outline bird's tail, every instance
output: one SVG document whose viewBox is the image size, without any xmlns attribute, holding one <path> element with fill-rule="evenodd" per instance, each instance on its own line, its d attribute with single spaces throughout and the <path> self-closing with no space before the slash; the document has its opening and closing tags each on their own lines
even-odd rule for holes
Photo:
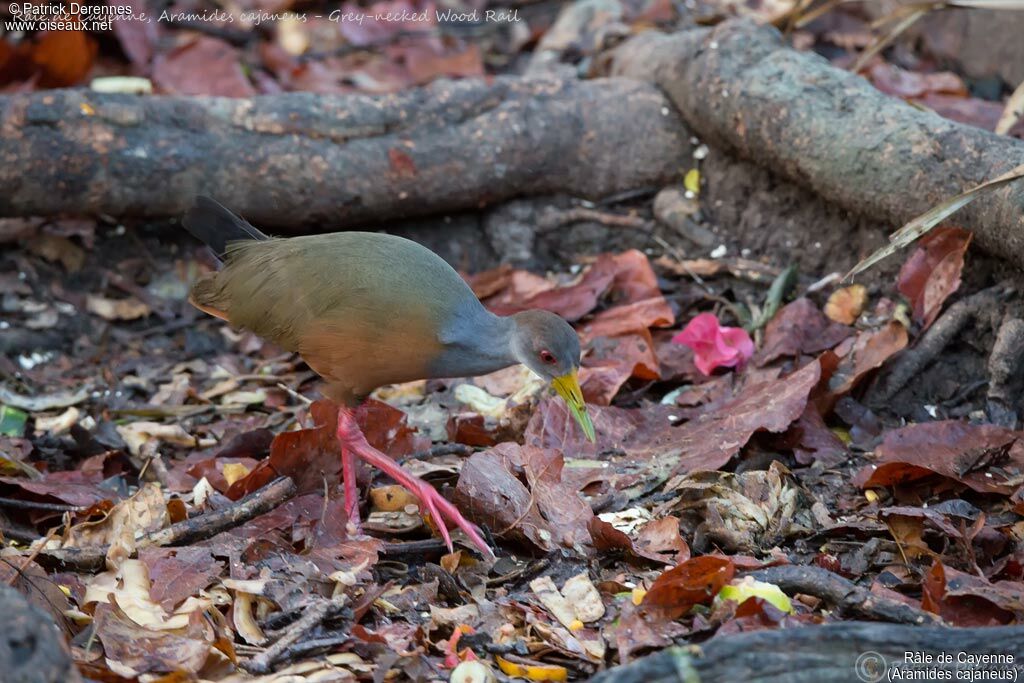
<svg viewBox="0 0 1024 683">
<path fill-rule="evenodd" d="M 268 236 L 212 198 L 204 196 L 197 196 L 194 205 L 185 215 L 182 220 L 184 227 L 194 236 L 210 247 L 219 258 L 223 258 L 229 242 L 251 240 L 268 240 Z"/>
</svg>

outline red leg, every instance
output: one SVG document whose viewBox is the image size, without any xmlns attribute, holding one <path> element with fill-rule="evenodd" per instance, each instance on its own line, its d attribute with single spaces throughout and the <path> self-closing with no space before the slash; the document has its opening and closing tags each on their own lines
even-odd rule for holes
<svg viewBox="0 0 1024 683">
<path fill-rule="evenodd" d="M 343 474 L 345 478 L 346 508 L 348 508 L 349 478 L 346 472 L 346 452 L 353 461 L 351 465 L 353 488 L 355 488 L 354 465 L 354 457 L 358 457 L 384 472 L 398 483 L 406 487 L 419 498 L 425 511 L 431 515 L 448 547 L 452 551 L 452 545 L 448 530 L 445 525 L 445 518 L 465 532 L 473 543 L 487 555 L 494 555 L 474 525 L 463 517 L 459 511 L 430 485 L 406 472 L 388 456 L 373 447 L 367 442 L 358 425 L 352 411 L 344 407 L 339 407 L 337 434 L 343 455 Z"/>
<path fill-rule="evenodd" d="M 345 423 L 342 418 L 341 413 L 343 409 L 339 408 L 339 419 L 337 436 L 339 440 L 341 455 L 341 472 L 345 505 L 345 510 L 348 520 L 348 524 L 352 526 L 355 534 L 360 529 L 359 496 L 355 454 L 345 446 L 345 442 L 342 436 L 342 427 Z M 358 413 L 358 407 L 354 413 Z"/>
<path fill-rule="evenodd" d="M 342 477 L 345 502 L 345 510 L 349 523 L 358 528 L 360 522 L 359 507 L 359 498 L 354 453 L 342 445 L 341 452 Z"/>
</svg>

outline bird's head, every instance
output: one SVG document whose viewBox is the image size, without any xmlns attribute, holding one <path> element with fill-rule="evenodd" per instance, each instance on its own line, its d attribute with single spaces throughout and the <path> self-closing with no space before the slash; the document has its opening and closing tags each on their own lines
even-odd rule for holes
<svg viewBox="0 0 1024 683">
<path fill-rule="evenodd" d="M 594 427 L 587 412 L 578 378 L 581 354 L 579 339 L 574 329 L 558 315 L 542 310 L 531 310 L 515 314 L 513 318 L 516 324 L 510 344 L 512 352 L 516 359 L 549 382 L 566 403 L 571 413 L 589 440 L 595 441 Z"/>
</svg>

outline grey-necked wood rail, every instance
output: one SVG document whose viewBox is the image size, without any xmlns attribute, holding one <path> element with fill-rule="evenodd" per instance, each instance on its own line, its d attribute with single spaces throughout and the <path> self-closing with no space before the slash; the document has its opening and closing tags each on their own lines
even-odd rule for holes
<svg viewBox="0 0 1024 683">
<path fill-rule="evenodd" d="M 559 316 L 543 310 L 529 310 L 505 317 L 494 315 L 483 306 L 457 272 L 435 253 L 412 241 L 384 233 L 344 232 L 287 238 L 270 238 L 212 199 L 200 196 L 182 221 L 187 229 L 210 247 L 225 263 L 222 269 L 195 282 L 189 300 L 201 310 L 253 332 L 290 351 L 297 352 L 327 383 L 326 395 L 340 403 L 336 436 L 340 442 L 346 513 L 355 525 L 359 520 L 354 458 L 361 458 L 413 492 L 436 523 L 449 549 L 452 545 L 444 519 L 460 527 L 486 554 L 491 552 L 474 525 L 430 485 L 404 471 L 393 460 L 367 443 L 352 412 L 375 387 L 420 379 L 479 376 L 520 362 L 551 382 L 588 438 L 595 439 L 579 384 L 580 344 L 575 330 Z"/>
</svg>

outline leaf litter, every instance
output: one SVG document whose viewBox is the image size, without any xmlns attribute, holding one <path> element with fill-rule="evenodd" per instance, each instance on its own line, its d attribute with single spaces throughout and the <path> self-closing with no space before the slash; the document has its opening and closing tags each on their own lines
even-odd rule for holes
<svg viewBox="0 0 1024 683">
<path fill-rule="evenodd" d="M 384 387 L 359 418 L 370 442 L 437 486 L 488 532 L 500 557 L 491 565 L 463 546 L 448 556 L 413 498 L 365 468 L 358 476 L 373 485 L 363 505 L 368 536 L 351 535 L 341 502 L 333 407 L 316 399 L 316 378 L 297 358 L 199 316 L 184 302 L 188 281 L 206 266 L 178 249 L 171 263 L 124 252 L 99 261 L 118 264 L 111 272 L 93 273 L 90 252 L 118 241 L 96 236 L 95 221 L 7 219 L 0 236 L 26 244 L 3 283 L 5 320 L 18 331 L 61 331 L 71 352 L 29 349 L 2 359 L 0 462 L 0 576 L 61 623 L 81 672 L 98 679 L 301 680 L 460 679 L 451 674 L 573 681 L 674 642 L 837 619 L 822 598 L 790 595 L 793 613 L 778 608 L 771 588 L 743 594 L 744 573 L 780 562 L 822 568 L 959 625 L 993 625 L 1023 620 L 1024 452 L 1017 429 L 989 424 L 953 392 L 899 414 L 870 402 L 875 378 L 937 325 L 962 284 L 969 233 L 939 224 L 957 209 L 1021 175 L 1019 167 L 940 205 L 907 225 L 857 272 L 920 238 L 894 283 L 809 291 L 802 279 L 793 298 L 771 300 L 765 290 L 784 270 L 746 259 L 658 257 L 635 250 L 600 255 L 572 272 L 540 274 L 506 266 L 468 277 L 475 291 L 495 313 L 545 307 L 573 321 L 585 345 L 580 377 L 599 440 L 586 444 L 563 405 L 521 367 L 480 378 Z M 0 87 L 14 91 L 71 86 L 132 71 L 156 92 L 238 96 L 285 91 L 389 93 L 444 77 L 479 77 L 515 60 L 545 29 L 531 22 L 530 35 L 473 43 L 448 35 L 428 11 L 429 22 L 278 22 L 257 36 L 225 29 L 213 36 L 164 23 L 114 22 L 120 63 L 83 32 L 55 32 L 0 40 Z M 955 120 L 1011 133 L 1018 111 L 978 98 L 959 75 L 893 55 L 887 63 L 861 17 L 839 5 L 828 30 L 795 24 L 812 42 L 862 50 L 866 76 L 877 88 Z M 706 356 L 671 340 L 695 321 L 715 320 L 716 330 L 750 326 L 749 302 L 768 301 L 750 347 L 740 338 Z M 296 485 L 286 497 L 177 546 L 153 545 L 151 537 L 231 514 L 275 487 L 283 475 Z M 643 26 L 673 16 L 667 2 L 615 20 Z M 430 9 L 433 5 L 402 1 L 369 3 L 367 13 Z M 395 174 L 416 175 L 416 166 L 397 148 L 388 157 Z M 286 13 L 294 4 L 283 0 L 242 6 Z M 569 38 L 576 59 L 593 55 L 587 43 Z M 698 195 L 700 171 L 690 169 L 686 188 Z M 777 21 L 770 6 L 739 10 Z"/>
<path fill-rule="evenodd" d="M 191 676 L 198 680 L 367 680 L 386 675 L 447 680 L 454 675 L 520 676 L 535 680 L 579 680 L 660 647 L 748 630 L 836 620 L 827 597 L 800 595 L 746 577 L 764 567 L 793 564 L 844 576 L 958 626 L 1010 623 L 1023 618 L 1024 565 L 1017 544 L 1024 505 L 1023 432 L 974 420 L 921 418 L 905 425 L 895 413 L 867 408 L 875 377 L 940 321 L 960 285 L 969 235 L 952 228 L 935 230 L 910 256 L 897 282 L 878 288 L 807 290 L 803 279 L 738 353 L 716 347 L 713 335 L 744 324 L 716 293 L 761 301 L 772 278 L 748 279 L 749 268 L 703 267 L 701 284 L 668 256 L 653 262 L 640 251 L 600 255 L 572 273 L 539 274 L 505 267 L 467 277 L 485 304 L 500 313 L 541 305 L 572 320 L 583 339 L 583 384 L 598 442 L 586 443 L 567 411 L 528 371 L 518 367 L 479 377 L 383 387 L 357 416 L 371 443 L 435 485 L 487 533 L 499 557 L 486 561 L 463 542 L 449 555 L 414 497 L 367 468 L 360 470 L 364 535 L 349 525 L 340 493 L 335 407 L 317 397 L 317 380 L 298 358 L 191 313 L 174 282 L 202 268 L 194 262 L 157 265 L 161 292 L 143 302 L 190 324 L 161 335 L 159 316 L 99 315 L 94 300 L 124 300 L 98 277 L 84 294 L 58 320 L 79 316 L 111 339 L 95 365 L 58 355 L 22 372 L 22 384 L 2 394 L 26 419 L 1 441 L 0 526 L 9 544 L 0 555 L 3 577 L 50 610 L 65 628 L 80 671 L 98 677 Z M 37 254 L 41 276 L 9 296 L 42 302 L 63 295 L 64 265 Z M 673 337 L 697 319 L 712 322 L 710 347 L 728 362 L 708 365 Z M 33 320 L 33 306 L 21 305 L 14 324 Z M 127 255 L 123 273 L 139 273 Z"/>
</svg>

